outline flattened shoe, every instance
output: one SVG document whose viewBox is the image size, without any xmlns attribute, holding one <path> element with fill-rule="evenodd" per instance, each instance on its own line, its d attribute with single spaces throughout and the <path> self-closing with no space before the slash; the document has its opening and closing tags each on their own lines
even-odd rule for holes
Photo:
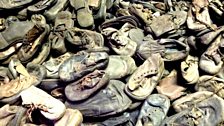
<svg viewBox="0 0 224 126">
<path fill-rule="evenodd" d="M 27 10 L 31 13 L 41 13 L 53 6 L 55 3 L 56 5 L 57 0 L 41 0 L 36 3 L 27 7 Z"/>
<path fill-rule="evenodd" d="M 30 115 L 32 113 L 33 109 L 32 109 L 33 107 L 39 110 L 41 114 L 47 118 L 47 119 L 52 120 L 57 120 L 61 118 L 64 114 L 66 109 L 64 104 L 60 101 L 54 98 L 53 97 L 42 90 L 36 87 L 32 86 L 25 90 L 24 90 L 20 93 L 22 100 L 22 105 L 26 106 L 26 107 L 30 108 L 29 112 L 31 112 Z"/>
<path fill-rule="evenodd" d="M 55 58 L 52 58 L 52 57 L 47 61 L 46 61 L 42 64 L 47 70 L 47 78 L 59 78 L 58 71 L 61 64 L 67 59 L 73 55 L 70 53 L 66 53 L 64 54 L 59 56 Z"/>
<path fill-rule="evenodd" d="M 125 85 L 123 82 L 116 80 L 110 80 L 110 81 L 106 88 L 101 90 L 95 95 L 80 103 L 74 102 L 70 102 L 68 101 L 65 103 L 68 108 L 71 108 L 80 110 L 84 117 L 100 117 L 111 116 L 120 113 L 124 111 L 131 105 L 131 101 L 128 97 L 124 92 L 124 89 Z"/>
<path fill-rule="evenodd" d="M 204 75 L 200 77 L 198 82 L 195 87 L 195 90 L 200 92 L 201 91 L 208 91 L 212 92 L 222 98 L 224 98 L 224 80 L 220 78 L 212 76 L 206 75 Z"/>
<path fill-rule="evenodd" d="M 105 52 L 90 52 L 80 51 L 72 56 L 62 63 L 60 67 L 58 72 L 60 79 L 67 82 L 74 81 L 95 70 L 96 69 L 101 69 L 105 68 L 108 63 L 108 59 L 109 57 L 107 53 Z"/>
<path fill-rule="evenodd" d="M 161 54 L 152 54 L 143 64 L 139 66 L 133 74 L 132 74 L 125 87 L 125 92 L 131 97 L 138 100 L 143 100 L 147 98 L 149 96 L 156 86 L 161 78 L 165 69 L 164 66 L 164 62 L 160 55 Z"/>
<path fill-rule="evenodd" d="M 99 33 L 95 31 L 81 29 L 74 27 L 75 28 L 71 28 L 66 31 L 65 39 L 71 44 L 74 45 L 75 48 L 82 49 L 94 50 L 96 48 L 103 48 L 104 44 L 104 39 L 102 35 L 102 34 Z"/>
<path fill-rule="evenodd" d="M 217 126 L 217 125 L 222 123 L 224 119 L 224 112 L 223 114 L 224 108 L 224 100 L 216 95 L 214 95 L 198 103 L 193 104 L 191 107 L 187 108 L 176 114 L 164 120 L 163 124 L 160 126 L 191 126 L 195 125 L 202 126 Z"/>
<path fill-rule="evenodd" d="M 9 26 L 2 32 L 1 31 L 0 38 L 0 45 L 1 43 L 0 50 L 2 51 L 6 49 L 7 49 L 13 45 L 15 45 L 17 43 L 22 43 L 23 41 L 27 41 L 26 36 L 28 36 L 31 34 L 27 34 L 34 28 L 34 23 L 33 23 L 29 21 L 25 21 L 19 22 L 21 21 L 14 21 L 16 22 L 11 22 Z M 17 31 L 20 30 L 19 32 Z"/>
<path fill-rule="evenodd" d="M 160 126 L 160 125 L 166 116 L 170 106 L 170 100 L 165 96 L 161 94 L 151 94 L 146 100 L 141 108 L 140 115 L 139 113 L 137 124 L 136 122 L 136 126 Z"/>
<path fill-rule="evenodd" d="M 158 87 L 157 85 L 156 88 L 158 92 L 159 93 L 164 95 L 170 98 L 170 100 L 173 100 L 178 98 L 187 93 L 183 92 L 187 89 L 186 88 L 180 85 L 179 86 L 180 82 L 179 83 L 178 78 L 177 71 L 176 70 L 172 70 L 169 75 L 160 80 L 159 85 L 158 83 Z"/>
<path fill-rule="evenodd" d="M 34 1 L 32 0 L 24 0 L 20 1 L 16 0 L 2 0 L 0 3 L 0 12 L 1 10 L 5 11 L 3 10 L 16 9 L 26 7 L 24 6 L 30 3 Z"/>
<path fill-rule="evenodd" d="M 83 118 L 82 114 L 79 110 L 75 109 L 68 109 L 70 108 L 66 109 L 64 114 L 61 119 L 57 120 L 54 124 L 54 126 L 80 126 L 82 124 Z"/>
<path fill-rule="evenodd" d="M 123 56 L 115 55 L 111 55 L 109 56 L 109 60 L 106 70 L 105 68 L 105 72 L 109 75 L 110 79 L 119 79 L 128 75 L 131 75 L 137 68 L 137 67 L 133 58 L 129 56 Z"/>
<path fill-rule="evenodd" d="M 94 23 L 94 21 L 92 13 L 89 8 L 88 4 L 86 0 L 69 0 L 71 5 L 76 11 L 78 24 L 82 27 L 91 27 Z"/>
<path fill-rule="evenodd" d="M 186 59 L 184 60 L 186 61 L 182 61 L 181 64 L 181 72 L 182 76 L 187 83 L 188 84 L 194 84 L 198 81 L 199 77 L 198 62 L 199 62 L 197 57 L 194 57 L 190 55 L 188 55 Z"/>
<path fill-rule="evenodd" d="M 109 76 L 102 70 L 96 70 L 89 74 L 88 74 L 79 80 L 76 81 L 66 86 L 65 90 L 64 90 L 66 97 L 68 100 L 73 102 L 78 101 L 84 100 L 86 99 L 95 93 L 103 87 L 108 84 L 109 80 Z"/>
</svg>

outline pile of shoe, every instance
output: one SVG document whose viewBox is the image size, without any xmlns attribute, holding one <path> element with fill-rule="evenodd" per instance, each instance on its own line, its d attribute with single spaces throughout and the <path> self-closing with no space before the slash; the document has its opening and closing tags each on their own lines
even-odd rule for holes
<svg viewBox="0 0 224 126">
<path fill-rule="evenodd" d="M 224 126 L 224 22 L 224 1 L 218 0 L 92 0 L 0 0 L 0 126 L 7 126 L 166 126 Z"/>
</svg>

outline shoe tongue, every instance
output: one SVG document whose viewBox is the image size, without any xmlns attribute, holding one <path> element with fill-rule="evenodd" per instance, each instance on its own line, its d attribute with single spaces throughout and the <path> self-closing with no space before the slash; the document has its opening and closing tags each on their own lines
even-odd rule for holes
<svg viewBox="0 0 224 126">
<path fill-rule="evenodd" d="M 31 76 L 30 75 L 26 69 L 22 64 L 20 64 L 16 66 L 16 71 L 22 75 L 27 77 Z"/>
</svg>

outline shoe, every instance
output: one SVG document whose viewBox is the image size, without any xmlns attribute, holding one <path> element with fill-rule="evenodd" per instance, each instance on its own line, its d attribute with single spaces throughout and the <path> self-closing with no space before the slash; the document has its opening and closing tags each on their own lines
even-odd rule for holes
<svg viewBox="0 0 224 126">
<path fill-rule="evenodd" d="M 131 75 L 137 68 L 137 67 L 133 58 L 129 56 L 124 56 L 114 55 L 110 55 L 109 57 L 109 61 L 107 66 L 105 70 L 105 72 L 109 75 L 110 79 L 119 79 L 128 75 Z"/>
<path fill-rule="evenodd" d="M 176 114 L 171 116 L 171 117 L 166 118 L 161 126 L 174 126 L 172 125 L 179 126 L 191 126 L 195 125 L 204 126 L 216 126 L 221 123 L 222 123 L 224 119 L 224 115 L 223 111 L 224 107 L 224 100 L 216 95 L 214 95 L 198 103 L 194 103 L 192 106 L 187 108 Z"/>
<path fill-rule="evenodd" d="M 164 68 L 164 62 L 160 55 L 158 54 L 153 54 L 146 60 L 145 60 L 143 64 L 139 66 L 133 74 L 132 74 L 125 87 L 125 91 L 131 98 L 139 100 L 143 100 L 147 98 L 152 92 L 158 83 L 162 76 L 165 69 Z"/>
<path fill-rule="evenodd" d="M 22 63 L 28 63 L 33 57 L 39 48 L 42 44 L 45 38 L 49 32 L 50 31 L 50 27 L 47 25 L 44 27 L 39 27 L 35 25 L 33 29 L 28 34 L 27 38 L 28 43 L 23 45 L 20 49 L 17 54 L 19 59 Z"/>
<path fill-rule="evenodd" d="M 187 88 L 180 85 L 180 81 L 178 81 L 178 77 L 177 72 L 176 70 L 172 70 L 169 75 L 160 80 L 159 84 L 158 85 L 157 87 L 156 85 L 157 92 L 166 96 L 169 98 L 170 98 L 171 101 L 180 97 L 185 94 L 187 93 L 184 92 L 186 89 Z"/>
<path fill-rule="evenodd" d="M 201 56 L 199 61 L 199 65 L 200 69 L 209 74 L 212 74 L 213 75 L 218 73 L 221 69 L 223 65 L 223 61 L 221 60 L 223 56 L 223 52 L 221 51 L 223 47 L 222 46 L 224 43 L 224 38 L 223 40 L 221 36 L 217 37 L 216 39 L 207 49 Z"/>
<path fill-rule="evenodd" d="M 32 2 L 34 1 L 32 0 L 25 0 L 21 1 L 13 0 L 2 0 L 0 4 L 0 11 L 10 10 L 11 9 L 17 9 L 25 7 L 27 7 L 25 6 Z"/>
<path fill-rule="evenodd" d="M 46 77 L 47 71 L 45 67 L 41 65 L 38 64 L 28 63 L 26 67 L 27 71 L 30 75 L 33 75 L 37 77 L 39 82 L 41 83 L 44 78 Z"/>
<path fill-rule="evenodd" d="M 170 100 L 165 96 L 161 94 L 153 94 L 149 96 L 148 97 L 141 108 L 140 113 L 138 117 L 138 122 L 137 120 L 136 126 L 160 126 L 160 125 L 166 116 L 168 112 L 170 105 Z"/>
<path fill-rule="evenodd" d="M 40 51 L 39 51 L 37 56 L 31 61 L 30 62 L 30 63 L 37 64 L 42 64 L 45 60 L 46 62 L 46 60 L 48 57 L 50 53 L 51 47 L 51 43 L 49 42 L 45 43 L 42 45 L 42 46 Z"/>
<path fill-rule="evenodd" d="M 92 13 L 89 8 L 87 1 L 83 0 L 68 0 L 70 1 L 70 5 L 75 9 L 77 17 L 78 24 L 82 27 L 87 28 L 85 27 L 90 27 L 94 25 L 94 21 Z"/>
<path fill-rule="evenodd" d="M 82 124 L 83 118 L 82 114 L 79 110 L 75 109 L 69 109 L 69 108 L 65 110 L 65 113 L 61 119 L 57 120 L 54 124 L 54 126 L 80 126 Z"/>
<path fill-rule="evenodd" d="M 195 90 L 199 92 L 202 91 L 208 91 L 212 92 L 222 98 L 224 98 L 224 80 L 220 78 L 212 76 L 206 75 L 204 75 L 200 77 L 198 82 L 195 86 Z"/>
<path fill-rule="evenodd" d="M 52 44 L 52 49 L 55 51 L 60 54 L 63 54 L 68 51 L 67 50 L 65 43 L 65 37 L 67 29 L 72 28 L 74 25 L 74 21 L 72 19 L 72 14 L 68 11 L 62 11 L 58 13 L 55 20 L 54 24 L 54 28 L 49 37 L 49 40 Z"/>
<path fill-rule="evenodd" d="M 153 34 L 157 37 L 159 37 L 165 34 L 171 34 L 176 32 L 177 30 L 175 29 L 179 29 L 184 23 L 185 25 L 185 23 L 187 19 L 187 13 L 184 11 L 173 11 L 167 14 L 162 15 L 152 19 L 152 20 L 148 27 L 150 28 L 150 32 L 149 30 L 147 31 Z"/>
<path fill-rule="evenodd" d="M 55 4 L 56 4 L 57 0 L 42 0 L 40 1 L 39 1 L 36 3 L 27 7 L 27 9 L 30 13 L 34 14 L 32 13 L 41 13 L 50 8 Z"/>
<path fill-rule="evenodd" d="M 74 27 L 75 28 L 71 28 L 66 31 L 65 39 L 72 45 L 74 46 L 74 48 L 80 49 L 84 49 L 93 50 L 97 48 L 103 48 L 104 46 L 104 39 L 102 35 L 103 34 L 98 33 L 94 31 L 81 29 Z"/>
<path fill-rule="evenodd" d="M 176 112 L 180 112 L 186 109 L 191 107 L 196 103 L 200 102 L 214 95 L 214 93 L 207 91 L 199 91 L 201 92 L 197 92 L 190 94 L 189 94 L 174 101 L 172 105 L 174 109 Z"/>
<path fill-rule="evenodd" d="M 1 44 L 0 49 L 1 51 L 5 50 L 18 43 L 22 43 L 24 41 L 26 42 L 27 41 L 26 36 L 28 36 L 30 32 L 31 32 L 34 27 L 34 23 L 28 21 L 24 21 L 20 22 L 21 21 L 14 21 L 16 22 L 11 22 L 11 24 L 7 26 L 7 27 L 4 31 L 0 33 L 0 46 Z M 19 28 L 20 32 L 14 32 L 18 30 Z"/>
<path fill-rule="evenodd" d="M 21 118 L 21 115 L 24 115 L 26 111 L 25 111 L 26 109 L 20 106 L 5 104 L 7 105 L 5 105 L 0 108 L 0 112 L 2 113 L 0 116 L 0 122 L 2 126 L 8 126 L 12 125 L 15 126 L 19 126 L 21 120 L 20 116 Z"/>
<path fill-rule="evenodd" d="M 198 64 L 199 60 L 198 58 L 194 56 L 188 55 L 186 59 L 184 60 L 186 61 L 182 61 L 181 64 L 181 72 L 182 76 L 187 83 L 188 84 L 193 84 L 197 83 L 198 79 L 199 79 L 199 75 Z"/>
<path fill-rule="evenodd" d="M 46 118 L 50 120 L 57 120 L 61 118 L 64 114 L 66 110 L 65 105 L 60 101 L 54 98 L 53 97 L 42 90 L 36 87 L 32 86 L 24 90 L 20 93 L 22 100 L 22 105 L 23 105 L 29 108 L 29 114 L 31 115 L 33 110 L 36 109 L 38 109 L 42 115 Z"/>
<path fill-rule="evenodd" d="M 46 78 L 42 80 L 38 87 L 43 90 L 47 92 L 51 92 L 53 90 L 57 88 L 65 87 L 66 84 L 67 86 L 67 83 L 62 83 L 64 82 L 59 79 L 46 79 Z"/>
<path fill-rule="evenodd" d="M 43 13 L 43 14 L 46 18 L 48 21 L 53 22 L 55 20 L 56 16 L 60 11 L 64 10 L 67 5 L 68 5 L 69 1 L 70 0 L 57 0 L 57 2 L 50 8 Z"/>
<path fill-rule="evenodd" d="M 47 69 L 47 73 L 46 77 L 49 78 L 59 78 L 58 71 L 61 64 L 70 57 L 72 56 L 72 54 L 67 52 L 68 53 L 66 53 L 55 58 L 52 58 L 52 57 L 47 61 L 46 61 L 43 63 L 41 64 Z"/>
<path fill-rule="evenodd" d="M 151 54 L 155 53 L 159 53 L 165 61 L 176 61 L 184 59 L 188 54 L 190 50 L 189 45 L 188 47 L 187 43 L 178 40 L 172 39 L 164 39 L 154 40 L 150 38 L 146 39 L 148 40 L 143 41 L 141 45 L 140 44 L 137 50 L 138 57 L 139 56 L 143 59 L 147 59 Z"/>
<path fill-rule="evenodd" d="M 109 80 L 109 76 L 103 71 L 96 70 L 89 74 L 88 74 L 80 79 L 81 80 L 78 80 L 73 83 L 67 85 L 64 92 L 65 92 L 66 97 L 68 100 L 73 102 L 78 101 L 84 100 L 88 98 L 92 95 L 94 94 L 106 85 L 108 84 Z"/>
<path fill-rule="evenodd" d="M 60 79 L 66 82 L 69 82 L 74 81 L 92 72 L 96 69 L 102 69 L 106 67 L 108 63 L 108 59 L 109 57 L 107 53 L 105 52 L 90 52 L 80 51 L 69 58 L 62 63 L 59 68 L 58 73 Z"/>
<path fill-rule="evenodd" d="M 72 102 L 66 101 L 65 104 L 68 107 L 66 108 L 71 108 L 80 110 L 84 117 L 100 117 L 111 116 L 120 113 L 124 112 L 130 105 L 131 104 L 131 100 L 126 95 L 123 90 L 124 90 L 125 85 L 123 82 L 116 80 L 110 80 L 110 81 L 106 88 L 105 88 L 101 90 L 95 95 L 80 103 L 76 102 Z"/>
</svg>

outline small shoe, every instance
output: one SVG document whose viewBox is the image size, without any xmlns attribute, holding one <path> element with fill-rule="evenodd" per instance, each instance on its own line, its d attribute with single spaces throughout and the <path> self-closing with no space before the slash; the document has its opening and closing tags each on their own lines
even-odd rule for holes
<svg viewBox="0 0 224 126">
<path fill-rule="evenodd" d="M 69 108 L 65 110 L 65 114 L 60 118 L 62 119 L 57 120 L 54 124 L 54 126 L 80 126 L 82 124 L 83 118 L 82 114 L 79 110 L 75 109 L 69 109 Z"/>
<path fill-rule="evenodd" d="M 224 80 L 221 78 L 216 77 L 207 75 L 202 75 L 204 76 L 200 76 L 199 80 L 195 87 L 195 90 L 199 92 L 202 91 L 208 91 L 212 92 L 222 98 L 224 98 Z"/>
<path fill-rule="evenodd" d="M 207 49 L 201 56 L 199 61 L 199 65 L 200 69 L 209 74 L 213 74 L 212 75 L 216 74 L 220 71 L 223 66 L 223 62 L 222 59 L 224 55 L 224 53 L 221 51 L 223 47 L 224 43 L 224 39 L 220 36 L 218 36 L 210 45 Z"/>
<path fill-rule="evenodd" d="M 184 60 L 186 61 L 182 61 L 181 64 L 181 72 L 182 76 L 187 83 L 188 84 L 193 84 L 197 83 L 197 82 L 199 78 L 198 62 L 199 62 L 197 57 L 194 57 L 190 55 L 188 55 L 186 59 Z"/>
<path fill-rule="evenodd" d="M 95 95 L 80 103 L 76 102 L 72 102 L 66 101 L 65 105 L 66 103 L 67 108 L 71 108 L 80 110 L 84 117 L 100 117 L 111 116 L 120 113 L 124 112 L 131 104 L 131 100 L 128 97 L 124 92 L 124 89 L 125 85 L 123 82 L 116 80 L 110 80 L 110 81 L 106 88 L 105 88 L 101 90 Z"/>
<path fill-rule="evenodd" d="M 53 97 L 42 90 L 34 86 L 32 86 L 24 90 L 20 93 L 22 100 L 22 104 L 30 109 L 29 114 L 32 114 L 33 108 L 33 107 L 40 110 L 40 113 L 48 119 L 51 120 L 57 120 L 61 118 L 64 114 L 66 110 L 65 105 L 60 101 L 54 98 Z"/>
<path fill-rule="evenodd" d="M 161 54 L 152 54 L 143 64 L 139 66 L 133 74 L 132 74 L 125 87 L 125 92 L 131 97 L 138 100 L 143 100 L 147 98 L 152 92 L 158 83 L 162 76 L 165 69 L 164 66 L 164 62 L 160 55 Z"/>
<path fill-rule="evenodd" d="M 91 11 L 90 10 L 88 6 L 88 4 L 86 0 L 69 0 L 71 5 L 76 11 L 77 15 L 77 19 L 78 23 L 81 27 L 89 27 L 93 26 L 94 22 L 93 16 Z"/>
<path fill-rule="evenodd" d="M 137 120 L 136 126 L 160 126 L 160 125 L 166 116 L 168 112 L 170 105 L 170 100 L 165 96 L 161 94 L 151 94 L 146 100 L 141 108 L 140 113 L 138 117 L 138 122 Z"/>
<path fill-rule="evenodd" d="M 36 3 L 27 7 L 27 10 L 31 13 L 41 13 L 53 6 L 55 3 L 56 5 L 57 0 L 41 0 Z"/>
<path fill-rule="evenodd" d="M 111 55 L 109 56 L 109 60 L 106 70 L 105 68 L 105 72 L 109 75 L 110 79 L 119 79 L 128 75 L 131 75 L 137 68 L 137 67 L 133 58 L 129 56 L 123 56 L 115 55 Z"/>
<path fill-rule="evenodd" d="M 55 19 L 57 15 L 60 11 L 64 10 L 69 3 L 69 0 L 57 0 L 57 2 L 50 8 L 43 13 L 43 14 L 46 18 L 47 20 L 53 22 Z"/>
<path fill-rule="evenodd" d="M 73 83 L 67 85 L 64 91 L 67 99 L 72 102 L 84 100 L 88 98 L 99 90 L 103 87 L 108 84 L 109 80 L 109 76 L 103 71 L 96 70 L 89 74 L 88 74 L 80 79 L 81 80 L 78 80 Z"/>
<path fill-rule="evenodd" d="M 170 98 L 170 100 L 173 100 L 178 98 L 187 93 L 183 92 L 187 89 L 186 88 L 180 85 L 179 84 L 177 72 L 176 70 L 172 70 L 169 75 L 160 80 L 159 85 L 158 83 L 158 87 L 157 85 L 156 88 L 158 92 L 159 93 L 164 95 Z"/>
<path fill-rule="evenodd" d="M 102 34 L 99 33 L 95 31 L 81 29 L 74 27 L 75 28 L 71 28 L 67 30 L 65 34 L 65 38 L 70 44 L 74 45 L 75 48 L 80 49 L 85 49 L 92 50 L 96 48 L 103 48 L 104 44 L 104 39 L 102 35 Z"/>
<path fill-rule="evenodd" d="M 3 11 L 13 9 L 17 9 L 25 7 L 25 5 L 29 4 L 30 3 L 34 1 L 32 0 L 24 0 L 20 1 L 16 0 L 2 0 L 0 4 L 0 11 Z"/>
<path fill-rule="evenodd" d="M 196 126 L 194 125 L 203 126 L 217 126 L 217 125 L 222 123 L 224 119 L 224 112 L 223 114 L 224 108 L 224 100 L 216 95 L 215 94 L 207 98 L 202 101 L 197 103 L 193 103 L 191 107 L 188 107 L 184 110 L 183 110 L 176 114 L 169 117 L 164 120 L 162 125 L 160 126 Z"/>
<path fill-rule="evenodd" d="M 73 55 L 70 53 L 65 53 L 65 54 L 58 56 L 60 57 L 52 58 L 52 57 L 47 61 L 46 61 L 42 64 L 47 70 L 47 78 L 59 78 L 58 71 L 61 64 L 70 57 Z"/>
<path fill-rule="evenodd" d="M 81 51 L 76 54 L 75 54 L 66 60 L 60 66 L 58 72 L 60 79 L 66 82 L 69 82 L 74 81 L 82 77 L 87 74 L 92 72 L 96 69 L 102 69 L 106 67 L 107 66 L 109 57 L 107 53 L 105 52 L 91 52 Z"/>
</svg>

